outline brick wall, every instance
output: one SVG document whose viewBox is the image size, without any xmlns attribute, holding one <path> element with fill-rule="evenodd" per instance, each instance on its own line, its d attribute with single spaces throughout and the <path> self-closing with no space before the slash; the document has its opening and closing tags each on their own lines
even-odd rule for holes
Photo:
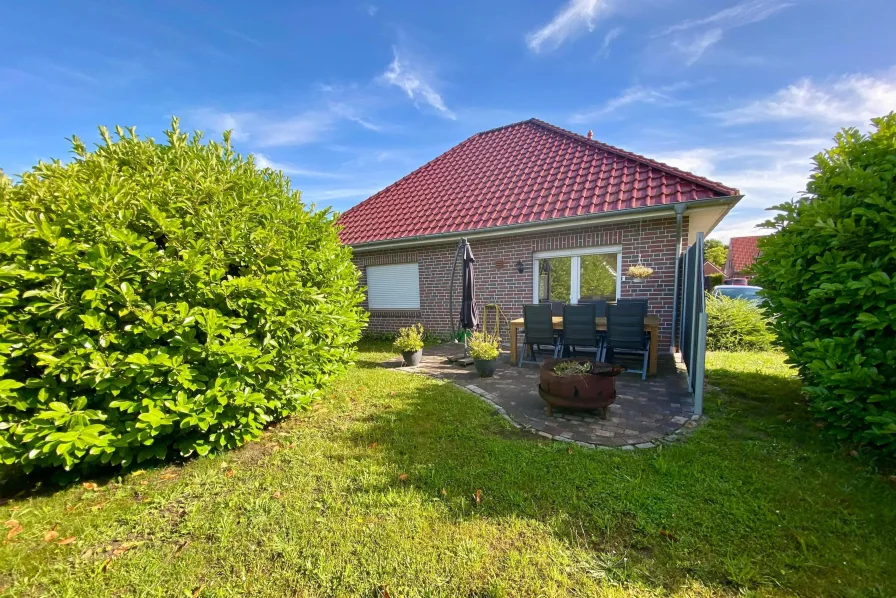
<svg viewBox="0 0 896 598">
<path fill-rule="evenodd" d="M 669 217 L 564 230 L 555 230 L 478 240 L 474 237 L 469 241 L 476 260 L 475 271 L 476 301 L 481 317 L 484 304 L 497 303 L 509 319 L 521 317 L 523 304 L 532 303 L 533 291 L 532 261 L 534 252 L 550 250 L 622 245 L 623 274 L 631 265 L 637 264 L 639 253 L 643 263 L 654 269 L 654 274 L 645 281 L 624 277 L 620 296 L 648 298 L 649 312 L 660 315 L 660 350 L 668 350 L 671 338 L 676 229 L 674 217 Z M 452 268 L 457 242 L 425 246 L 415 249 L 357 253 L 353 260 L 362 273 L 361 283 L 366 285 L 365 267 L 371 265 L 418 262 L 420 277 L 420 310 L 371 310 L 368 330 L 372 332 L 391 332 L 401 327 L 420 321 L 429 330 L 440 333 L 450 332 L 452 318 L 449 312 L 449 291 Z M 461 287 L 459 266 L 455 286 L 455 311 L 459 310 Z M 688 219 L 685 215 L 682 234 L 682 247 L 686 246 Z M 524 274 L 519 274 L 516 265 L 521 260 L 525 266 Z M 509 339 L 509 334 L 502 322 L 502 338 Z"/>
</svg>

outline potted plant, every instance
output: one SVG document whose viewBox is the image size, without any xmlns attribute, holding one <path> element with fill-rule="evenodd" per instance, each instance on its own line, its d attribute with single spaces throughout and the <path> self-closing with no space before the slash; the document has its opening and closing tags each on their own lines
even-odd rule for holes
<svg viewBox="0 0 896 598">
<path fill-rule="evenodd" d="M 627 272 L 628 275 L 634 278 L 643 279 L 647 279 L 654 273 L 653 269 L 647 266 L 641 264 L 630 266 Z"/>
<path fill-rule="evenodd" d="M 405 366 L 418 366 L 422 357 L 422 351 L 424 344 L 424 329 L 422 324 L 418 323 L 409 327 L 403 328 L 399 328 L 398 334 L 393 344 L 394 347 L 401 352 Z"/>
<path fill-rule="evenodd" d="M 488 335 L 484 330 L 473 333 L 468 344 L 469 354 L 473 359 L 476 370 L 480 377 L 492 377 L 495 372 L 498 357 L 500 353 L 499 344 L 500 338 Z"/>
</svg>

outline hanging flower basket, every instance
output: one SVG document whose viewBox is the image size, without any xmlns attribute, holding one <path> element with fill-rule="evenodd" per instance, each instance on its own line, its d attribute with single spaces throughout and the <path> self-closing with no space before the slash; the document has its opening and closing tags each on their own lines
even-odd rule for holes
<svg viewBox="0 0 896 598">
<path fill-rule="evenodd" d="M 631 266 L 628 270 L 627 274 L 632 277 L 642 279 L 646 279 L 650 277 L 654 272 L 652 268 L 640 264 Z"/>
</svg>

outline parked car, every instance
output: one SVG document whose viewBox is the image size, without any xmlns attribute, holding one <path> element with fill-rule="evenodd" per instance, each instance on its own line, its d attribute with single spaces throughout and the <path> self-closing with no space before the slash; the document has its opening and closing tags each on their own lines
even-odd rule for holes
<svg viewBox="0 0 896 598">
<path fill-rule="evenodd" d="M 765 299 L 758 295 L 758 291 L 762 290 L 762 287 L 757 286 L 724 284 L 716 286 L 712 291 L 712 295 L 716 297 L 723 296 L 732 299 L 742 299 L 758 305 L 762 304 Z"/>
<path fill-rule="evenodd" d="M 723 283 L 724 285 L 739 286 L 748 286 L 748 278 L 730 278 L 724 280 Z"/>
</svg>

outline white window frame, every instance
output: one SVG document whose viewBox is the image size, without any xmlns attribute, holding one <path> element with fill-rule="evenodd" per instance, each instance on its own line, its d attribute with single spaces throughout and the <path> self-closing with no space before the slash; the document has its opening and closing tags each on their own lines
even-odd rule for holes
<svg viewBox="0 0 896 598">
<path fill-rule="evenodd" d="M 366 267 L 367 297 L 368 309 L 373 310 L 411 310 L 415 311 L 420 309 L 419 272 L 419 262 L 406 262 L 406 263 L 370 265 Z M 407 297 L 408 301 L 401 305 L 384 305 L 380 304 L 374 305 L 370 292 L 370 275 L 372 269 L 383 269 L 380 271 L 385 271 L 390 268 L 395 269 L 402 267 L 408 268 L 413 267 L 415 274 L 416 287 L 413 290 Z"/>
<path fill-rule="evenodd" d="M 533 303 L 539 303 L 538 283 L 539 263 L 540 259 L 559 257 L 572 257 L 570 300 L 571 304 L 577 304 L 580 297 L 581 256 L 588 255 L 617 253 L 616 276 L 616 300 L 620 299 L 623 278 L 622 271 L 622 245 L 606 246 L 543 251 L 534 253 L 532 265 L 533 277 L 533 287 L 532 291 Z"/>
</svg>

